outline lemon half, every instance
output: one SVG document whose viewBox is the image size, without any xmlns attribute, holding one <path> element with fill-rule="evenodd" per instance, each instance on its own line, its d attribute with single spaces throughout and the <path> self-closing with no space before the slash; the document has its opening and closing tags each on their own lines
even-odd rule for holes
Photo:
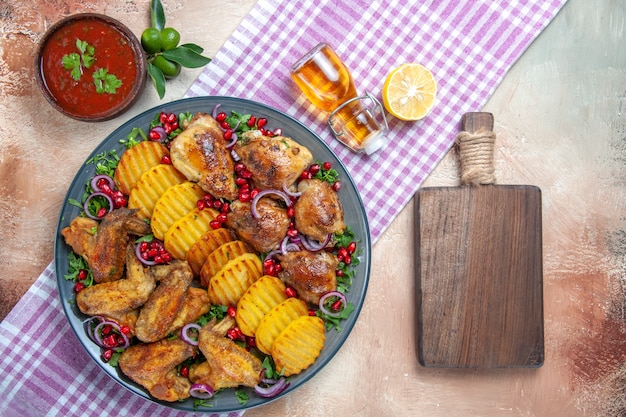
<svg viewBox="0 0 626 417">
<path fill-rule="evenodd" d="M 434 105 L 437 92 L 437 84 L 430 70 L 419 64 L 415 63 L 407 63 L 396 68 L 389 73 L 385 81 L 382 92 L 383 104 L 387 111 L 394 116 L 402 120 L 409 121 L 414 121 L 422 119 L 427 115 Z"/>
</svg>

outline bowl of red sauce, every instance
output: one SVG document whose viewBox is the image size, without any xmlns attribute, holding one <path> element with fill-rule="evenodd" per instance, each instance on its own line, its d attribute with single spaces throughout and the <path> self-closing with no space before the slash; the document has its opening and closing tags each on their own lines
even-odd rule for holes
<svg viewBox="0 0 626 417">
<path fill-rule="evenodd" d="M 42 38 L 35 56 L 36 80 L 44 96 L 51 105 L 63 114 L 75 119 L 85 121 L 102 121 L 112 119 L 125 111 L 136 101 L 144 87 L 147 75 L 145 58 L 141 44 L 129 28 L 117 20 L 105 15 L 92 13 L 83 13 L 69 16 L 52 25 Z"/>
</svg>

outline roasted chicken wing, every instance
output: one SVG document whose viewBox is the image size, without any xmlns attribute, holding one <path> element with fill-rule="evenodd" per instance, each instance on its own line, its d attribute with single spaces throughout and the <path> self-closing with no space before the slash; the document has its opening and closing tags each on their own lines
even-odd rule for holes
<svg viewBox="0 0 626 417">
<path fill-rule="evenodd" d="M 76 294 L 76 303 L 80 310 L 87 315 L 101 315 L 113 317 L 117 317 L 131 310 L 136 309 L 144 304 L 155 289 L 155 282 L 151 275 L 147 273 L 143 266 L 136 256 L 133 243 L 126 246 L 126 274 L 125 278 L 115 281 L 96 284 L 85 288 Z"/>
<path fill-rule="evenodd" d="M 124 208 L 120 208 L 112 211 L 104 217 L 97 231 L 95 243 L 93 251 L 89 257 L 88 262 L 96 283 L 115 281 L 123 277 L 126 248 L 130 235 L 142 236 L 151 233 L 150 227 L 147 223 L 135 216 L 136 210 Z"/>
<path fill-rule="evenodd" d="M 314 252 L 306 251 L 294 251 L 279 256 L 283 270 L 279 273 L 279 277 L 288 285 L 293 287 L 301 298 L 306 301 L 313 304 L 318 304 L 321 296 L 330 291 L 336 290 L 336 270 L 339 263 L 337 257 L 330 253 L 325 251 Z"/>
<path fill-rule="evenodd" d="M 206 113 L 197 113 L 186 128 L 171 142 L 170 155 L 173 164 L 189 181 L 197 182 L 202 189 L 216 197 L 232 200 L 238 197 L 238 191 L 235 182 L 234 164 L 230 152 L 227 148 L 223 133 L 216 120 Z"/>
<path fill-rule="evenodd" d="M 318 241 L 323 242 L 329 234 L 340 232 L 345 229 L 344 216 L 343 207 L 337 193 L 328 182 L 317 179 L 301 180 L 298 185 L 298 191 L 302 193 L 294 206 L 296 228 L 302 233 Z"/>
<path fill-rule="evenodd" d="M 210 322 L 200 330 L 198 347 L 208 361 L 190 367 L 190 380 L 195 383 L 203 383 L 208 385 L 216 391 L 223 388 L 236 387 L 242 385 L 252 387 L 260 382 L 261 362 L 258 358 L 238 345 L 231 339 L 224 337 L 227 330 L 235 324 L 234 318 L 227 317 L 215 325 L 215 321 Z"/>
<path fill-rule="evenodd" d="M 237 200 L 230 205 L 231 211 L 228 215 L 226 222 L 227 227 L 233 230 L 239 239 L 248 244 L 258 252 L 265 253 L 278 248 L 281 242 L 284 238 L 289 227 L 290 219 L 285 208 L 281 207 L 278 202 L 268 197 L 263 197 L 258 202 L 257 206 L 258 218 L 254 217 L 251 210 L 251 203 Z"/>
<path fill-rule="evenodd" d="M 193 279 L 193 274 L 187 262 L 176 260 L 167 265 L 162 265 L 158 268 L 169 273 L 162 279 L 157 287 L 152 293 L 140 311 L 136 324 L 136 335 L 139 340 L 147 343 L 156 341 L 168 335 L 174 322 L 182 308 L 186 300 L 186 295 Z"/>
<path fill-rule="evenodd" d="M 241 161 L 252 174 L 252 181 L 255 187 L 262 189 L 282 189 L 283 185 L 291 187 L 295 181 L 313 161 L 313 157 L 310 151 L 290 138 L 282 136 L 269 137 L 262 135 L 258 130 L 244 132 L 234 148 Z"/>
<path fill-rule="evenodd" d="M 96 221 L 86 217 L 76 217 L 71 222 L 69 226 L 64 228 L 61 232 L 67 244 L 71 246 L 73 251 L 84 258 L 89 263 L 90 258 L 94 250 L 96 241 L 96 234 L 98 229 L 99 223 Z"/>
<path fill-rule="evenodd" d="M 147 389 L 151 395 L 158 399 L 171 402 L 185 399 L 190 396 L 189 392 L 191 384 L 188 378 L 178 376 L 176 366 L 187 359 L 193 357 L 197 352 L 196 348 L 180 339 L 163 339 L 153 343 L 132 345 L 120 355 L 119 366 L 123 373 L 134 381 Z"/>
</svg>

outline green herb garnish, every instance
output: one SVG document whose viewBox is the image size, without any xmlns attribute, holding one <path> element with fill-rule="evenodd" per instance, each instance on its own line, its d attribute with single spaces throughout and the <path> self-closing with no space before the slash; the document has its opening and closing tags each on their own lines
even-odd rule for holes
<svg viewBox="0 0 626 417">
<path fill-rule="evenodd" d="M 118 79 L 115 75 L 108 73 L 108 70 L 105 68 L 100 68 L 93 73 L 94 83 L 96 87 L 96 92 L 101 94 L 104 93 L 115 94 L 118 88 L 122 85 L 122 81 Z"/>
<path fill-rule="evenodd" d="M 71 70 L 71 76 L 76 81 L 80 80 L 83 73 L 83 68 L 90 68 L 95 61 L 94 53 L 95 51 L 94 47 L 90 45 L 85 41 L 78 39 L 76 41 L 76 46 L 80 53 L 73 53 L 67 54 L 62 57 L 62 63 L 65 69 Z"/>
</svg>

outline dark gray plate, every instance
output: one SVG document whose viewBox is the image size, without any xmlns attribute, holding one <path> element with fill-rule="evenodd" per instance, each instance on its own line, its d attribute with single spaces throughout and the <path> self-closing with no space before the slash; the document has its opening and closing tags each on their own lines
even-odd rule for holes
<svg viewBox="0 0 626 417">
<path fill-rule="evenodd" d="M 239 98 L 225 97 L 199 97 L 175 101 L 151 109 L 133 118 L 114 131 L 92 153 L 88 159 L 106 150 L 116 149 L 120 156 L 125 148 L 119 141 L 127 136 L 133 127 L 142 127 L 146 132 L 149 128 L 149 124 L 156 114 L 162 111 L 177 113 L 188 111 L 192 113 L 200 111 L 210 113 L 216 104 L 221 104 L 220 110 L 229 113 L 233 110 L 244 114 L 248 113 L 267 118 L 269 129 L 282 128 L 284 136 L 289 136 L 309 149 L 318 161 L 330 161 L 339 174 L 342 181 L 339 195 L 344 207 L 346 224 L 352 228 L 361 247 L 360 261 L 352 287 L 347 295 L 348 301 L 355 305 L 355 310 L 348 319 L 344 321 L 340 334 L 334 330 L 327 332 L 325 347 L 314 364 L 300 374 L 290 378 L 290 387 L 277 397 L 268 400 L 256 396 L 251 389 L 246 389 L 250 398 L 246 405 L 242 406 L 235 397 L 233 388 L 217 393 L 213 400 L 213 408 L 199 408 L 198 412 L 217 413 L 245 409 L 262 405 L 288 394 L 310 379 L 328 363 L 341 347 L 354 326 L 365 298 L 370 273 L 371 245 L 368 224 L 362 201 L 353 181 L 344 166 L 326 144 L 312 131 L 291 117 L 279 111 L 259 103 Z M 166 403 L 154 399 L 140 386 L 134 383 L 115 368 L 102 361 L 100 348 L 91 341 L 85 332 L 82 323 L 87 317 L 80 312 L 74 302 L 75 298 L 73 283 L 62 278 L 68 271 L 68 248 L 60 232 L 65 227 L 80 213 L 80 209 L 66 202 L 70 197 L 80 201 L 83 194 L 85 184 L 94 174 L 94 166 L 85 164 L 78 172 L 69 188 L 59 219 L 55 244 L 55 267 L 57 275 L 57 283 L 63 308 L 71 326 L 85 349 L 102 370 L 122 385 L 139 396 L 175 409 L 194 411 L 192 400 L 175 403 Z"/>
</svg>

